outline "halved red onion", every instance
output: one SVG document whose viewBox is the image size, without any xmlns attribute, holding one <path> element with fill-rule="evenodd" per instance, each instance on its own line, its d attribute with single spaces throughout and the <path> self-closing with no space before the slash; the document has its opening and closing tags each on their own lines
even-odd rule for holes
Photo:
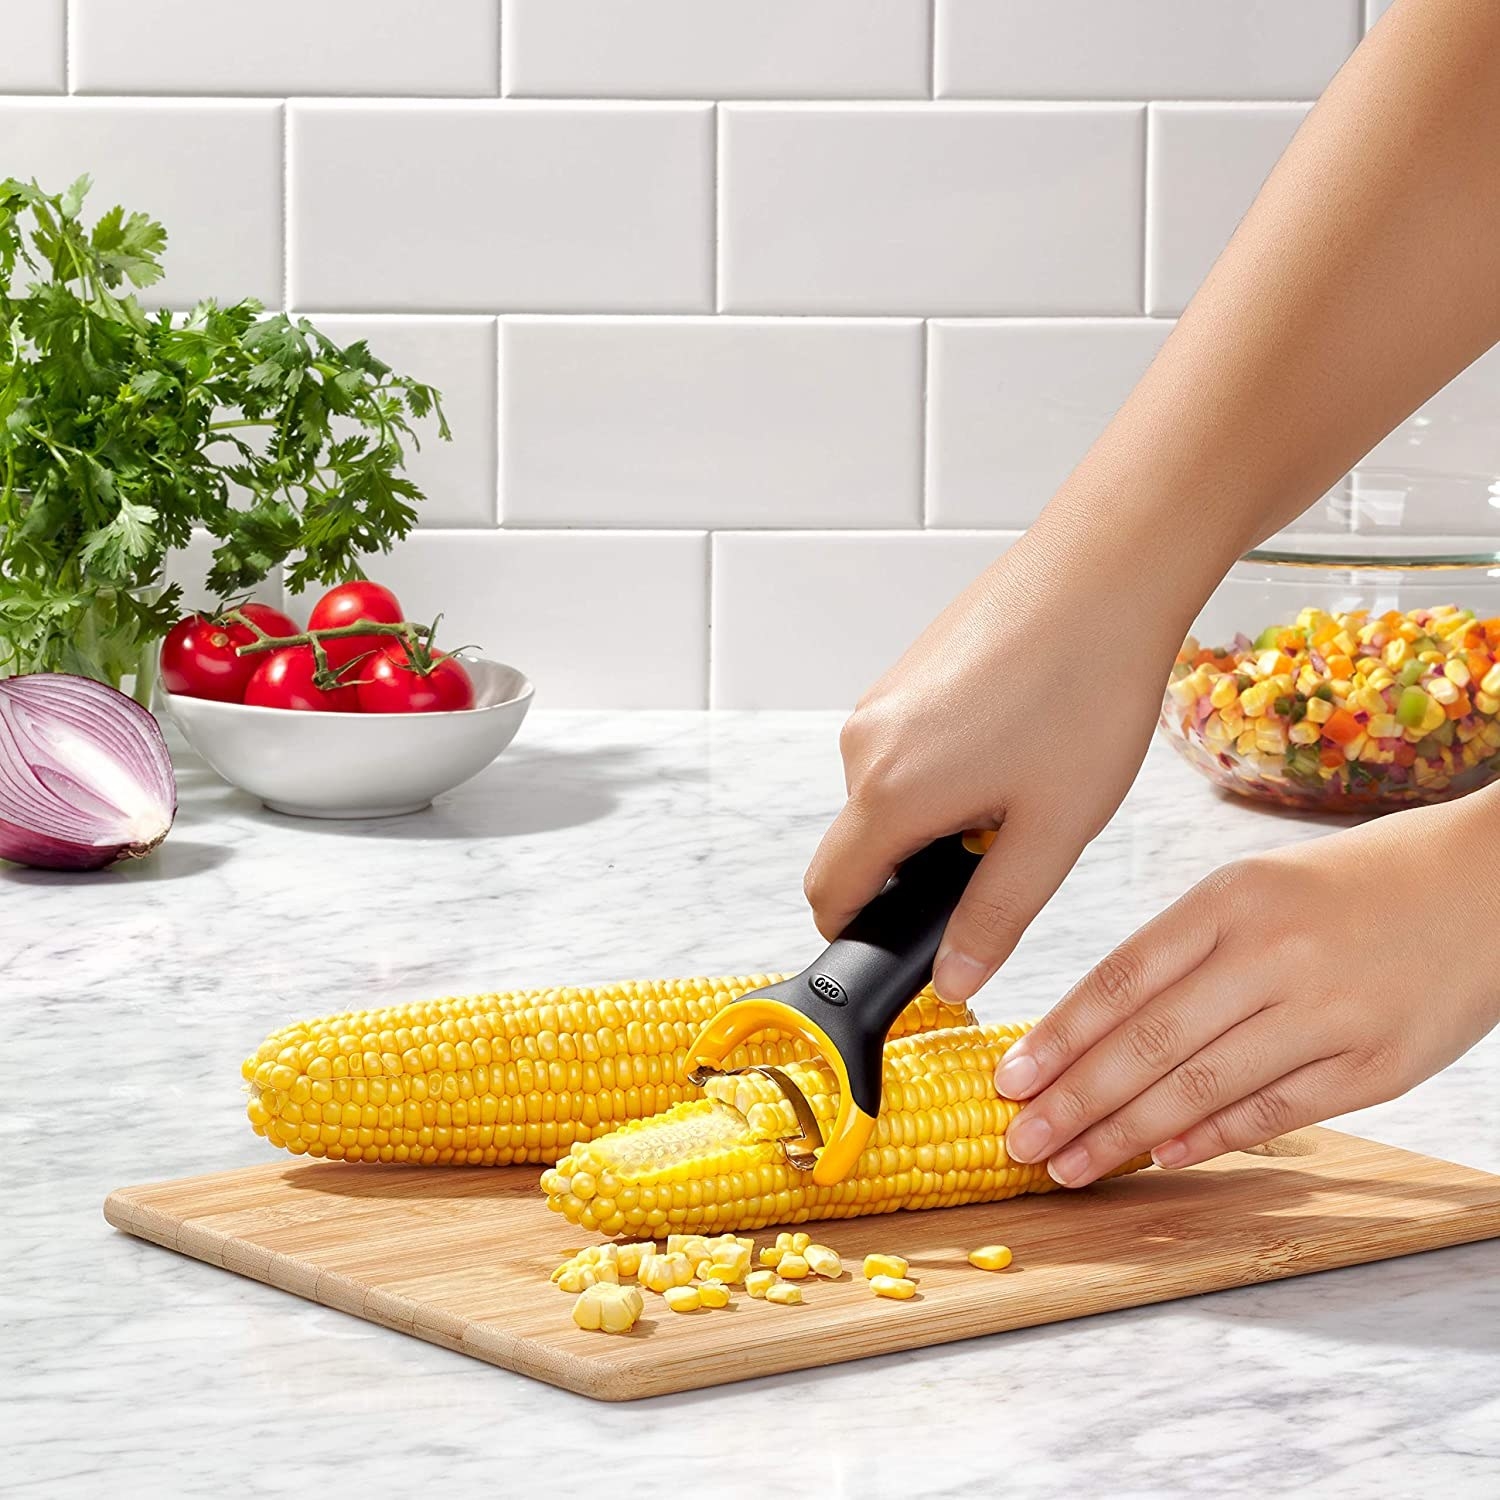
<svg viewBox="0 0 1500 1500">
<path fill-rule="evenodd" d="M 0 858 L 47 870 L 95 870 L 121 859 L 140 857 L 155 848 L 169 832 L 177 809 L 175 780 L 165 742 L 155 718 L 131 698 L 102 683 L 71 674 L 47 673 L 0 679 Z"/>
</svg>

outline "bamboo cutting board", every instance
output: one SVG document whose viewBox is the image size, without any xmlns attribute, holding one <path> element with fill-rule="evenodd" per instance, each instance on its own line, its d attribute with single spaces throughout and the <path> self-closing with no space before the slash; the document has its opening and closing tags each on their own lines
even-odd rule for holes
<svg viewBox="0 0 1500 1500">
<path fill-rule="evenodd" d="M 104 1216 L 121 1230 L 342 1311 L 594 1398 L 625 1400 L 897 1351 L 1500 1236 L 1500 1177 L 1319 1128 L 1174 1175 L 1151 1170 L 1075 1193 L 1054 1193 L 1005 1203 L 830 1223 L 816 1230 L 855 1270 L 837 1282 L 803 1282 L 805 1305 L 781 1308 L 736 1292 L 729 1308 L 680 1316 L 648 1294 L 646 1315 L 628 1337 L 581 1332 L 570 1321 L 571 1298 L 547 1282 L 564 1253 L 589 1239 L 543 1207 L 535 1169 L 403 1169 L 282 1160 L 226 1173 L 123 1189 L 109 1195 Z M 873 1298 L 857 1273 L 864 1252 L 904 1254 L 919 1280 L 919 1296 L 904 1303 Z M 975 1271 L 965 1263 L 968 1249 L 1001 1240 L 1013 1247 L 1016 1264 L 1001 1274 Z"/>
</svg>

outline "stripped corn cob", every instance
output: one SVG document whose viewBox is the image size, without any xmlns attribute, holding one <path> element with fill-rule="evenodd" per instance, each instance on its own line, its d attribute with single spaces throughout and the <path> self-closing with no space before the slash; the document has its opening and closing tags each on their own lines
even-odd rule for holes
<svg viewBox="0 0 1500 1500">
<path fill-rule="evenodd" d="M 253 1092 L 247 1111 L 255 1132 L 293 1153 L 351 1161 L 463 1165 L 552 1163 L 573 1145 L 696 1096 L 683 1077 L 687 1048 L 701 1027 L 730 1001 L 781 976 L 657 980 L 451 999 L 328 1017 L 281 1028 L 241 1068 Z M 811 1051 L 804 1041 L 765 1031 L 731 1054 L 725 1066 L 786 1063 Z M 955 1022 L 964 1014 L 944 1007 L 928 990 L 899 1017 L 892 1036 Z"/>
<path fill-rule="evenodd" d="M 750 1229 L 775 1224 L 992 1201 L 1055 1187 L 1043 1165 L 1014 1165 L 1005 1150 L 1005 1131 L 1022 1106 L 997 1095 L 992 1081 L 998 1061 L 1026 1027 L 960 1028 L 905 1038 L 885 1048 L 882 1110 L 869 1144 L 850 1177 L 833 1186 L 820 1186 L 788 1164 L 779 1141 L 799 1135 L 793 1110 L 776 1085 L 758 1074 L 708 1079 L 705 1097 L 577 1147 L 540 1179 L 550 1207 L 574 1222 L 608 1235 L 657 1230 Z M 787 1064 L 783 1070 L 807 1098 L 825 1132 L 833 1120 L 837 1104 L 833 1072 L 821 1059 Z"/>
</svg>

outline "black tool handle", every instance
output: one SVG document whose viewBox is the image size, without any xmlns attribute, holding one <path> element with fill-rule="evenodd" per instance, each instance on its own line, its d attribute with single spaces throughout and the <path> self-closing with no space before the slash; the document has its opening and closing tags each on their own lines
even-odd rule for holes
<svg viewBox="0 0 1500 1500">
<path fill-rule="evenodd" d="M 968 850 L 961 834 L 940 839 L 903 862 L 884 890 L 862 909 L 819 959 L 792 982 L 797 991 L 794 1003 L 825 1030 L 845 1061 L 854 1103 L 869 1116 L 879 1112 L 882 1049 L 891 1024 L 929 981 L 942 934 L 982 856 Z"/>
</svg>

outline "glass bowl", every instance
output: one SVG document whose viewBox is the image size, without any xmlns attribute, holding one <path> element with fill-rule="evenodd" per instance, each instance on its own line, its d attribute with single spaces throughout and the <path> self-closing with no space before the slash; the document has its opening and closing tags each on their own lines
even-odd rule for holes
<svg viewBox="0 0 1500 1500">
<path fill-rule="evenodd" d="M 1159 731 L 1187 761 L 1225 791 L 1297 808 L 1359 812 L 1450 800 L 1500 778 L 1500 485 L 1486 477 L 1374 472 L 1356 475 L 1320 506 L 1316 520 L 1344 524 L 1341 532 L 1287 532 L 1238 561 L 1203 610 L 1177 660 L 1163 700 Z"/>
</svg>

